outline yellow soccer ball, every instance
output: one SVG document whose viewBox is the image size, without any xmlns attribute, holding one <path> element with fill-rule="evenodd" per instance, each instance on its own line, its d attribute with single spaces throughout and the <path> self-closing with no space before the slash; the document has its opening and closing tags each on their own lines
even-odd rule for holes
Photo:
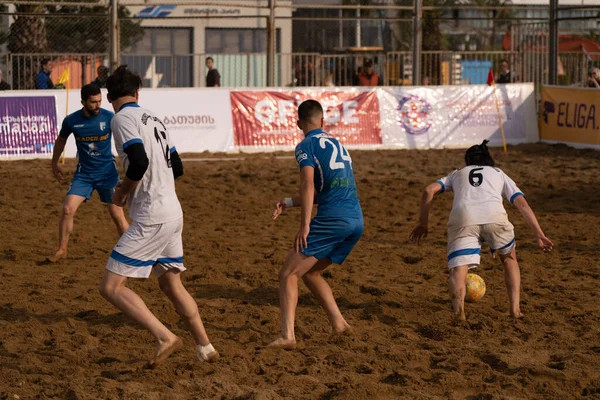
<svg viewBox="0 0 600 400">
<path fill-rule="evenodd" d="M 479 275 L 472 273 L 468 273 L 466 279 L 466 293 L 465 300 L 469 302 L 476 302 L 480 300 L 485 294 L 486 290 L 486 286 L 484 281 Z"/>
</svg>

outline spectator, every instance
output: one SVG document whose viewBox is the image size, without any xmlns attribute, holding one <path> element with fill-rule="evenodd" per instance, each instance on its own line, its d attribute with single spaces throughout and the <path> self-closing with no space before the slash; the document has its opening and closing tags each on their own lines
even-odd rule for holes
<svg viewBox="0 0 600 400">
<path fill-rule="evenodd" d="M 305 59 L 298 64 L 297 63 L 295 68 L 296 80 L 296 86 L 306 87 L 309 86 L 314 86 L 314 70 L 312 62 Z"/>
<path fill-rule="evenodd" d="M 368 59 L 364 59 L 363 70 L 359 73 L 358 78 L 358 86 L 377 86 L 379 78 L 378 74 L 374 72 L 372 60 Z"/>
<path fill-rule="evenodd" d="M 5 81 L 3 79 L 3 73 L 1 69 L 0 72 L 0 91 L 5 90 L 11 90 L 11 86 Z"/>
<path fill-rule="evenodd" d="M 209 87 L 220 87 L 220 75 L 218 71 L 214 66 L 214 60 L 211 56 L 206 59 L 206 66 L 208 69 L 208 73 L 206 77 L 206 86 Z"/>
<path fill-rule="evenodd" d="M 589 73 L 588 72 L 587 87 L 590 88 L 600 88 L 600 73 L 599 69 L 596 68 Z"/>
<path fill-rule="evenodd" d="M 100 88 L 106 88 L 106 81 L 108 77 L 109 73 L 109 69 L 105 66 L 102 65 L 97 68 L 97 78 L 91 83 Z"/>
<path fill-rule="evenodd" d="M 428 76 L 424 76 L 422 79 L 422 86 L 429 86 L 430 84 L 430 80 Z"/>
<path fill-rule="evenodd" d="M 41 64 L 41 69 L 35 78 L 35 89 L 54 89 L 54 85 L 50 77 L 52 70 L 52 62 L 48 59 L 42 59 Z"/>
<path fill-rule="evenodd" d="M 517 81 L 516 80 L 516 76 L 510 70 L 509 64 L 507 60 L 503 59 L 501 60 L 500 61 L 500 73 L 498 77 L 495 82 L 497 84 L 505 84 L 509 83 Z"/>
</svg>

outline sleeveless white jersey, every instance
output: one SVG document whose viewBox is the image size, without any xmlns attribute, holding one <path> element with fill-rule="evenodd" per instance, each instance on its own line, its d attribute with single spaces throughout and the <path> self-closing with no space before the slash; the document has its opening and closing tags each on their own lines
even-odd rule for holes
<svg viewBox="0 0 600 400">
<path fill-rule="evenodd" d="M 498 168 L 486 166 L 468 166 L 453 172 L 437 181 L 442 187 L 442 191 L 454 191 L 453 205 L 447 225 L 452 228 L 460 228 L 465 226 L 507 222 L 508 218 L 503 205 L 502 194 L 512 204 L 517 196 L 524 195 L 516 185 L 514 181 Z"/>
<path fill-rule="evenodd" d="M 129 164 L 128 157 L 124 150 L 129 146 L 136 143 L 142 143 L 149 161 L 148 168 L 135 190 L 130 194 L 127 200 L 130 217 L 135 221 L 145 225 L 161 224 L 179 219 L 183 216 L 181 206 L 177 197 L 170 157 L 175 148 L 164 125 L 151 111 L 141 108 L 136 104 L 132 103 L 124 106 L 112 119 L 111 126 L 117 151 L 126 172 Z"/>
</svg>

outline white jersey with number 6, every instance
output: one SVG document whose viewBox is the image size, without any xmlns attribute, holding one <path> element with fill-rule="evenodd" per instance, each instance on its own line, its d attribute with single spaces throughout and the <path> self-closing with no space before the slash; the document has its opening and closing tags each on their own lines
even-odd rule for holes
<svg viewBox="0 0 600 400">
<path fill-rule="evenodd" d="M 183 216 L 181 206 L 177 197 L 170 157 L 175 148 L 164 125 L 151 111 L 141 108 L 135 103 L 125 104 L 112 120 L 111 125 L 117 151 L 126 172 L 129 164 L 128 157 L 124 150 L 136 143 L 142 143 L 149 161 L 149 166 L 142 179 L 136 188 L 129 196 L 127 201 L 130 217 L 135 221 L 145 225 L 161 224 L 179 219 Z"/>
<path fill-rule="evenodd" d="M 515 198 L 520 195 L 524 196 L 511 178 L 498 168 L 487 166 L 468 166 L 455 171 L 437 181 L 442 187 L 442 191 L 454 191 L 453 207 L 449 217 L 448 224 L 449 228 L 459 228 L 467 226 L 494 223 L 508 222 L 507 214 L 503 206 L 502 195 L 512 204 Z"/>
</svg>

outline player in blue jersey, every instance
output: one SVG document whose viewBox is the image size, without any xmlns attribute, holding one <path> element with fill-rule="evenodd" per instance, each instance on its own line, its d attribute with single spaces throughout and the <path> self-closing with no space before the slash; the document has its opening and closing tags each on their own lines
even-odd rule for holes
<svg viewBox="0 0 600 400">
<path fill-rule="evenodd" d="M 69 237 L 73 229 L 73 222 L 75 213 L 80 205 L 91 197 L 92 192 L 96 189 L 102 202 L 107 204 L 108 211 L 117 228 L 120 237 L 129 227 L 122 208 L 112 204 L 112 196 L 119 179 L 119 175 L 111 148 L 111 121 L 114 113 L 101 108 L 101 91 L 97 86 L 90 84 L 81 88 L 81 102 L 84 108 L 67 116 L 64 120 L 58 137 L 55 142 L 52 160 L 52 173 L 61 184 L 64 180 L 64 175 L 58 163 L 70 135 L 74 135 L 78 152 L 78 165 L 63 206 L 59 224 L 59 248 L 55 255 L 47 258 L 51 262 L 56 262 L 67 257 L 67 249 Z"/>
<path fill-rule="evenodd" d="M 275 219 L 289 207 L 301 206 L 300 228 L 296 236 L 294 246 L 290 251 L 279 274 L 279 287 L 282 327 L 281 336 L 268 346 L 290 350 L 296 347 L 294 331 L 295 311 L 298 299 L 298 279 L 302 279 L 327 313 L 334 334 L 342 334 L 351 328 L 342 315 L 335 301 L 331 289 L 321 275 L 324 269 L 333 263 L 342 264 L 362 235 L 364 226 L 362 211 L 359 201 L 350 156 L 346 149 L 335 139 L 322 130 L 324 113 L 322 107 L 317 101 L 307 100 L 298 107 L 298 127 L 305 133 L 305 138 L 296 148 L 295 155 L 300 168 L 301 178 L 300 196 L 284 199 L 277 202 L 272 218 Z M 318 204 L 317 216 L 311 221 L 312 204 Z"/>
</svg>

